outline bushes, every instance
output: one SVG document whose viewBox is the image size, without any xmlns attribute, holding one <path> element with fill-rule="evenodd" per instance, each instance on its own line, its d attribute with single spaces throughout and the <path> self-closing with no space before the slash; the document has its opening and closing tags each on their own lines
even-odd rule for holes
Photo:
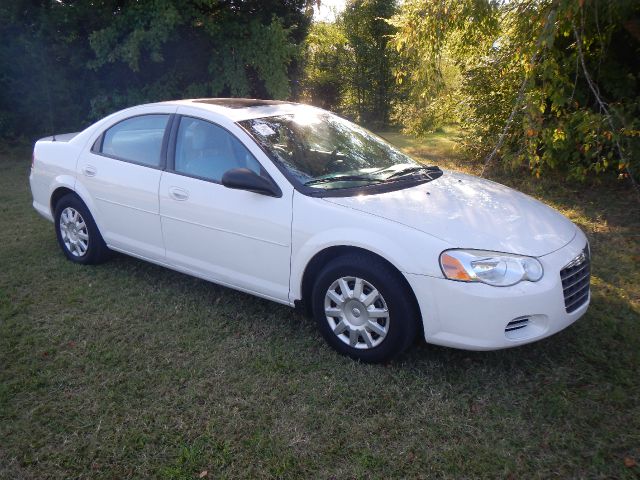
<svg viewBox="0 0 640 480">
<path fill-rule="evenodd" d="M 408 129 L 418 132 L 432 129 L 443 123 L 458 121 L 466 133 L 465 144 L 467 151 L 477 158 L 484 158 L 497 143 L 508 119 L 512 119 L 498 154 L 504 165 L 527 165 L 535 176 L 554 170 L 577 179 L 604 172 L 640 175 L 640 165 L 638 136 L 640 112 L 640 4 L 632 0 L 621 0 L 614 2 L 587 2 L 580 0 L 515 1 L 496 3 L 485 0 L 408 0 L 403 10 L 391 20 L 398 29 L 393 41 L 403 60 L 398 69 L 399 77 L 409 84 Z M 444 75 L 457 69 L 458 75 Z"/>
<path fill-rule="evenodd" d="M 386 20 L 392 16 L 396 9 L 395 0 L 350 0 L 335 23 L 320 23 L 313 25 L 306 42 L 305 61 L 305 76 L 303 84 L 303 95 L 304 99 L 321 107 L 337 111 L 373 128 L 380 128 L 388 124 L 392 106 L 399 93 L 393 77 L 393 66 L 395 59 L 395 53 L 387 47 L 389 37 L 395 30 Z"/>
<path fill-rule="evenodd" d="M 3 66 L 0 76 L 0 137 L 49 135 L 52 131 L 76 130 L 91 121 L 117 109 L 140 103 L 184 97 L 241 95 L 285 99 L 291 93 L 290 78 L 295 76 L 298 46 L 305 35 L 311 19 L 307 0 L 248 0 L 241 2 L 222 2 L 215 0 L 152 0 L 89 2 L 69 0 L 40 2 L 17 0 L 0 4 L 0 60 Z"/>
</svg>

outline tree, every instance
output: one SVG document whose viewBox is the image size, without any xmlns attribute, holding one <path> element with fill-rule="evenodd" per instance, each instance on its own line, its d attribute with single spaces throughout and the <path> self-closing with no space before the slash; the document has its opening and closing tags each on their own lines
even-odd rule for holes
<svg viewBox="0 0 640 480">
<path fill-rule="evenodd" d="M 98 3 L 79 0 L 16 0 L 0 5 L 0 60 L 3 66 L 0 76 L 0 135 L 20 135 L 79 127 L 83 123 L 125 106 L 150 101 L 199 96 L 253 96 L 269 98 L 285 98 L 292 93 L 290 76 L 296 76 L 299 47 L 310 25 L 311 5 L 310 0 L 137 0 L 106 0 Z"/>
<path fill-rule="evenodd" d="M 393 14 L 396 8 L 395 0 L 351 0 L 342 14 L 338 16 L 335 23 L 315 23 L 306 42 L 304 96 L 313 103 L 326 108 L 334 109 L 361 122 L 374 127 L 378 127 L 388 124 L 391 109 L 397 93 L 393 72 L 395 53 L 386 46 L 394 29 L 387 21 Z"/>
<path fill-rule="evenodd" d="M 388 123 L 395 83 L 392 70 L 392 52 L 386 47 L 395 29 L 387 21 L 396 11 L 396 0 L 350 0 L 340 19 L 344 33 L 353 52 L 353 64 L 348 79 L 350 86 L 348 103 L 353 107 L 355 115 L 359 121 L 372 126 L 380 126 Z"/>
<path fill-rule="evenodd" d="M 390 22 L 397 30 L 390 42 L 400 57 L 395 69 L 396 79 L 403 87 L 405 101 L 398 106 L 406 129 L 417 134 L 425 133 L 448 123 L 460 121 L 469 115 L 468 103 L 461 93 L 463 74 L 468 63 L 484 56 L 499 35 L 497 4 L 490 0 L 408 0 Z"/>
<path fill-rule="evenodd" d="M 347 89 L 346 77 L 353 60 L 346 36 L 338 23 L 319 22 L 312 25 L 305 43 L 303 92 L 303 99 L 322 108 L 338 111 L 342 111 L 342 105 Z"/>
<path fill-rule="evenodd" d="M 459 101 L 449 105 L 449 118 L 459 120 L 467 133 L 467 147 L 478 157 L 501 158 L 504 164 L 527 165 L 536 176 L 554 168 L 579 179 L 604 171 L 623 172 L 638 171 L 640 95 L 640 4 L 632 0 L 621 0 L 614 2 L 590 2 L 583 0 L 517 0 L 506 2 L 486 0 L 408 0 L 391 22 L 399 29 L 392 42 L 403 58 L 403 67 L 398 70 L 398 79 L 406 79 L 410 85 L 410 102 L 424 101 L 428 105 L 436 103 L 446 87 L 442 66 L 451 61 L 460 72 L 460 85 L 454 89 Z M 428 117 L 429 108 L 416 109 L 409 126 L 419 131 L 433 125 Z"/>
</svg>

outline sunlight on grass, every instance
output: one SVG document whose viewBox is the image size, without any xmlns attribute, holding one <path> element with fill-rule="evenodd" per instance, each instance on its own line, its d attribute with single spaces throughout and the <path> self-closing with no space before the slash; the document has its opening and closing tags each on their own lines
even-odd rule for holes
<svg viewBox="0 0 640 480">
<path fill-rule="evenodd" d="M 440 166 L 442 168 L 453 169 L 469 173 L 470 168 L 464 161 L 459 147 L 459 143 L 461 131 L 455 126 L 445 127 L 437 132 L 419 138 L 414 136 L 404 134 L 398 131 L 380 131 L 376 133 L 414 158 L 427 164 Z"/>
</svg>

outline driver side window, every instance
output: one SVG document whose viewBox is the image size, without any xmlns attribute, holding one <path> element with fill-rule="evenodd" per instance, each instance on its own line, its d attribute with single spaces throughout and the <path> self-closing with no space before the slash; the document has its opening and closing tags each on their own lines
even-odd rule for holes
<svg viewBox="0 0 640 480">
<path fill-rule="evenodd" d="M 262 174 L 262 168 L 256 159 L 238 139 L 222 127 L 200 119 L 182 116 L 177 133 L 174 172 L 220 183 L 223 175 L 229 170 L 236 168 L 248 168 L 258 174 Z"/>
</svg>

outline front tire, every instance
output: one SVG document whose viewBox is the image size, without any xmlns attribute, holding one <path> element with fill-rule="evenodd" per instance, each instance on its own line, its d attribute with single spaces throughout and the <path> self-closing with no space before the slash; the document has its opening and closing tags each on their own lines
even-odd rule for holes
<svg viewBox="0 0 640 480">
<path fill-rule="evenodd" d="M 96 264 L 101 263 L 109 257 L 109 250 L 102 237 L 89 210 L 79 197 L 73 194 L 67 194 L 56 203 L 54 215 L 54 222 L 58 243 L 67 259 L 80 264 Z"/>
<path fill-rule="evenodd" d="M 314 317 L 320 331 L 328 343 L 340 353 L 367 363 L 375 363 L 386 362 L 403 352 L 414 341 L 418 328 L 418 312 L 408 286 L 401 274 L 383 261 L 374 257 L 362 254 L 351 254 L 333 259 L 318 275 L 312 293 L 312 306 Z"/>
</svg>

